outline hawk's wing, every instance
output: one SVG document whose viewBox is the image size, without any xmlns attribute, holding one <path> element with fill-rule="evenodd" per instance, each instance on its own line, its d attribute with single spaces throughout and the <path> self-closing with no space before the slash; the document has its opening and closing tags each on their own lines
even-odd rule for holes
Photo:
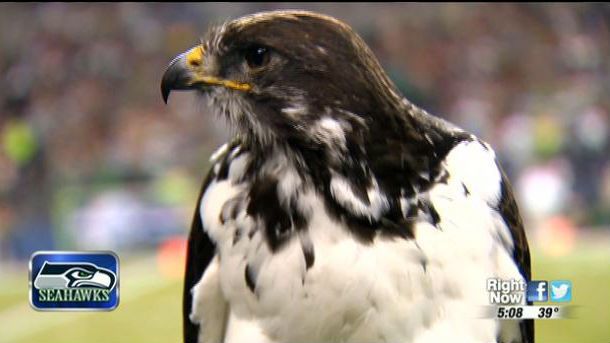
<svg viewBox="0 0 610 343">
<path fill-rule="evenodd" d="M 208 234 L 210 228 L 204 226 L 201 210 L 202 201 L 206 194 L 216 182 L 227 177 L 229 162 L 227 158 L 231 149 L 239 145 L 239 140 L 233 140 L 219 148 L 211 157 L 212 167 L 204 181 L 200 191 L 188 240 L 185 279 L 183 293 L 183 331 L 185 343 L 212 342 L 219 342 L 223 341 L 228 321 L 228 305 L 220 289 L 219 260 L 216 244 Z"/>
<path fill-rule="evenodd" d="M 527 282 L 531 281 L 531 269 L 530 254 L 527 239 L 525 233 L 523 224 L 515 199 L 513 195 L 512 188 L 501 166 L 497 162 L 501 175 L 501 194 L 498 206 L 498 210 L 503 218 L 510 231 L 513 241 L 514 246 L 513 255 L 514 260 L 524 278 Z M 522 343 L 534 343 L 534 319 L 523 320 L 519 323 L 521 332 Z"/>
<path fill-rule="evenodd" d="M 199 325 L 192 322 L 189 317 L 192 311 L 192 305 L 193 298 L 192 291 L 194 286 L 199 282 L 215 255 L 216 251 L 216 247 L 204 229 L 200 214 L 200 209 L 201 199 L 211 181 L 214 177 L 215 172 L 211 169 L 204 181 L 200 191 L 196 208 L 193 218 L 188 241 L 185 276 L 183 294 L 183 334 L 185 343 L 198 343 Z"/>
</svg>

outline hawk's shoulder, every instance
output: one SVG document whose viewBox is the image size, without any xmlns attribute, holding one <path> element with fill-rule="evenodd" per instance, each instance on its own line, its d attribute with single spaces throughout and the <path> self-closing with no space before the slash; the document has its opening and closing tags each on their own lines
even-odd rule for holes
<svg viewBox="0 0 610 343">
<path fill-rule="evenodd" d="M 531 281 L 531 270 L 530 253 L 522 219 L 513 193 L 511 184 L 493 150 L 489 145 L 473 136 L 473 140 L 463 141 L 450 150 L 444 162 L 446 170 L 453 182 L 460 182 L 465 195 L 472 197 L 487 204 L 491 213 L 500 217 L 501 221 L 497 230 L 496 238 L 512 257 L 514 263 L 525 281 Z M 533 320 L 519 321 L 518 333 L 510 333 L 511 329 L 506 328 L 512 325 L 504 325 L 500 334 L 500 338 L 510 335 L 520 336 L 520 342 L 534 342 L 534 325 Z"/>
</svg>

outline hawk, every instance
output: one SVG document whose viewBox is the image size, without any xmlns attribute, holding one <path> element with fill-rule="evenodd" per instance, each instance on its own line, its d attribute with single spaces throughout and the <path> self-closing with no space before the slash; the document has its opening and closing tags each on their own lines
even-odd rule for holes
<svg viewBox="0 0 610 343">
<path fill-rule="evenodd" d="M 481 318 L 475 309 L 490 302 L 485 288 L 487 278 L 530 280 L 530 256 L 522 222 L 510 185 L 490 146 L 479 138 L 420 109 L 402 96 L 365 43 L 348 25 L 332 17 L 304 11 L 273 11 L 246 16 L 212 28 L 199 45 L 176 57 L 164 73 L 160 90 L 166 103 L 172 90 L 194 90 L 208 99 L 212 109 L 234 129 L 234 138 L 211 156 L 212 167 L 202 187 L 189 238 L 183 302 L 185 342 L 292 342 L 533 342 L 533 321 L 503 321 Z"/>
</svg>

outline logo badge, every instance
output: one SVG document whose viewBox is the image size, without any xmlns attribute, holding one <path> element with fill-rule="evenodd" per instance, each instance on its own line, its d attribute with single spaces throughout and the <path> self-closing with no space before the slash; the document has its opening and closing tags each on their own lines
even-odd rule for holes
<svg viewBox="0 0 610 343">
<path fill-rule="evenodd" d="M 530 281 L 527 285 L 527 302 L 544 302 L 548 301 L 548 285 L 547 281 Z"/>
<path fill-rule="evenodd" d="M 567 302 L 571 301 L 572 297 L 572 285 L 571 281 L 563 280 L 555 280 L 550 282 L 551 292 L 551 301 L 556 302 Z"/>
<path fill-rule="evenodd" d="M 80 310 L 96 311 L 113 310 L 118 306 L 119 298 L 119 263 L 118 258 L 113 252 L 80 252 L 44 251 L 33 253 L 30 262 L 30 302 L 32 307 L 37 310 L 47 311 Z"/>
</svg>

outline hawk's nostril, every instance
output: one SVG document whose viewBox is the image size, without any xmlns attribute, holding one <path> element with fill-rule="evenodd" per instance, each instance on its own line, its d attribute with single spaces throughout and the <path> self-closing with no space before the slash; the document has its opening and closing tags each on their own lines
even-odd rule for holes
<svg viewBox="0 0 610 343">
<path fill-rule="evenodd" d="M 200 66 L 202 61 L 203 55 L 203 51 L 202 47 L 198 46 L 198 47 L 193 48 L 186 53 L 186 60 L 187 64 L 191 67 L 196 67 Z"/>
</svg>

